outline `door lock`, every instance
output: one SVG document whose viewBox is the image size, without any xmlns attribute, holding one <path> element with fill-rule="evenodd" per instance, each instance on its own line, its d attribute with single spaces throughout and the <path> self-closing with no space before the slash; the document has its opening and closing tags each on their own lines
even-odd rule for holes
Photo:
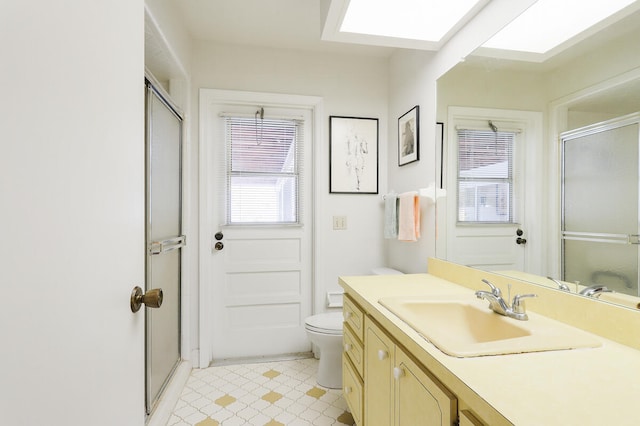
<svg viewBox="0 0 640 426">
<path fill-rule="evenodd" d="M 163 299 L 163 292 L 160 288 L 148 290 L 145 294 L 139 286 L 135 286 L 131 294 L 130 301 L 130 306 L 133 313 L 137 312 L 141 307 L 144 303 L 146 307 L 153 308 L 158 308 L 162 305 Z"/>
</svg>

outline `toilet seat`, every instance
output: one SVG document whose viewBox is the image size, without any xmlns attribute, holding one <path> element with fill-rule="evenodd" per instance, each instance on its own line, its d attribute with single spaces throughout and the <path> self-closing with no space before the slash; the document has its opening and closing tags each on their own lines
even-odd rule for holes
<svg viewBox="0 0 640 426">
<path fill-rule="evenodd" d="M 343 331 L 343 316 L 342 312 L 334 312 L 330 313 L 326 313 L 314 315 L 305 319 L 305 328 L 310 331 L 318 333 L 336 335 L 342 335 Z"/>
</svg>

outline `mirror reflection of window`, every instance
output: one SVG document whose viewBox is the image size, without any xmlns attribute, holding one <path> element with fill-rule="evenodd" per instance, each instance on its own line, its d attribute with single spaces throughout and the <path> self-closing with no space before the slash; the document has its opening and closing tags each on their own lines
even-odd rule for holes
<svg viewBox="0 0 640 426">
<path fill-rule="evenodd" d="M 457 133 L 458 143 L 458 174 L 457 178 L 458 190 L 458 222 L 477 223 L 513 223 L 513 155 L 516 132 L 468 129 L 458 129 Z"/>
</svg>

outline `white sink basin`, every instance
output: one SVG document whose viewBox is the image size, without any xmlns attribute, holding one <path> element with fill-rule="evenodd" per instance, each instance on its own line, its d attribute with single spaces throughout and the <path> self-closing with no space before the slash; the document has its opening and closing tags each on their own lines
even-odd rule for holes
<svg viewBox="0 0 640 426">
<path fill-rule="evenodd" d="M 583 331 L 565 324 L 530 312 L 528 321 L 521 321 L 500 315 L 490 310 L 486 302 L 470 298 L 449 298 L 427 299 L 402 297 L 404 298 L 380 298 L 379 303 L 385 307 L 443 352 L 454 357 L 469 357 L 510 354 L 581 348 L 597 347 L 602 344 L 597 338 Z"/>
</svg>

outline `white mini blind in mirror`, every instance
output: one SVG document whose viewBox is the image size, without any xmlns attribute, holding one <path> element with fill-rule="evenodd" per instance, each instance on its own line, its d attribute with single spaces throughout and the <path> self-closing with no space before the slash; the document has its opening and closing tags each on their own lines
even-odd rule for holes
<svg viewBox="0 0 640 426">
<path fill-rule="evenodd" d="M 482 130 L 470 129 L 457 129 L 458 145 L 458 174 L 457 178 L 458 188 L 458 222 L 467 223 L 513 223 L 513 178 L 514 144 L 516 133 L 507 131 Z"/>
</svg>

